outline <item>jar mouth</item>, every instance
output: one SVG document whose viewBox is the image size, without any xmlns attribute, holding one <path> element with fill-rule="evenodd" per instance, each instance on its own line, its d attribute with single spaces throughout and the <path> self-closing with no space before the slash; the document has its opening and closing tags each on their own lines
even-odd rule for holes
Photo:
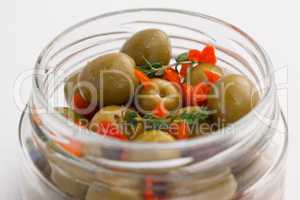
<svg viewBox="0 0 300 200">
<path fill-rule="evenodd" d="M 78 23 L 72 26 L 61 33 L 43 50 L 39 56 L 35 66 L 35 70 L 33 80 L 33 91 L 35 100 L 39 102 L 40 106 L 49 109 L 47 96 L 43 90 L 43 86 L 44 82 L 42 77 L 38 75 L 41 70 L 45 73 L 43 64 L 45 58 L 49 52 L 60 40 L 63 37 L 77 28 L 81 26 L 103 18 L 125 13 L 144 12 L 149 12 L 154 11 L 172 13 L 180 14 L 190 16 L 197 17 L 216 23 L 234 31 L 253 45 L 255 49 L 260 55 L 262 59 L 262 65 L 264 65 L 266 71 L 264 77 L 267 84 L 262 93 L 261 98 L 257 105 L 250 112 L 240 119 L 232 124 L 228 127 L 225 127 L 205 137 L 201 137 L 193 139 L 181 141 L 177 141 L 170 143 L 136 143 L 116 140 L 104 136 L 93 134 L 88 130 L 80 130 L 80 134 L 67 134 L 79 140 L 94 142 L 107 145 L 113 148 L 124 148 L 137 150 L 146 149 L 150 150 L 154 148 L 163 149 L 177 149 L 190 148 L 196 146 L 206 146 L 211 144 L 215 144 L 232 139 L 238 135 L 233 135 L 230 127 L 240 127 L 244 124 L 260 110 L 271 98 L 271 91 L 274 90 L 274 84 L 272 72 L 272 64 L 268 56 L 262 47 L 250 36 L 235 26 L 227 22 L 214 17 L 199 13 L 190 11 L 174 9 L 154 8 L 138 8 L 134 9 L 129 9 L 112 12 L 99 15 Z M 63 117 L 54 109 L 50 108 L 52 113 L 51 120 L 54 120 L 58 124 L 63 124 L 69 127 L 65 130 L 73 133 L 78 132 L 78 127 L 67 122 L 69 121 Z M 241 137 L 234 139 L 237 140 L 241 140 Z"/>
</svg>

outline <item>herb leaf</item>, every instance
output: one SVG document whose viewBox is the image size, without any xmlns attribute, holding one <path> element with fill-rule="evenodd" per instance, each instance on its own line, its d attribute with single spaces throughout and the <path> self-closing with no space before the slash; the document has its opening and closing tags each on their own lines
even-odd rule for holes
<svg viewBox="0 0 300 200">
<path fill-rule="evenodd" d="M 148 130 L 167 130 L 169 128 L 169 124 L 167 119 L 161 118 L 157 118 L 154 116 L 150 114 L 148 114 L 144 116 L 144 128 Z"/>
<path fill-rule="evenodd" d="M 179 63 L 181 62 L 188 61 L 188 53 L 186 52 L 184 53 L 182 53 L 175 58 L 176 62 Z"/>
<path fill-rule="evenodd" d="M 188 112 L 184 112 L 178 116 L 177 120 L 183 120 L 191 127 L 196 124 L 200 124 L 206 122 L 208 118 L 208 115 L 206 114 L 207 108 L 205 107 L 201 107 L 201 109 Z"/>
<path fill-rule="evenodd" d="M 132 111 L 126 111 L 124 116 L 124 120 L 128 123 L 134 126 L 138 125 L 137 124 L 137 118 L 138 116 L 136 112 Z"/>
<path fill-rule="evenodd" d="M 152 64 L 147 62 L 147 64 L 145 65 L 139 66 L 139 70 L 140 70 L 149 77 L 151 78 L 155 77 L 159 77 L 163 75 L 164 74 L 164 70 L 165 70 L 163 66 L 159 63 L 154 63 Z"/>
<path fill-rule="evenodd" d="M 158 63 L 155 63 L 151 64 L 152 69 L 153 68 L 158 69 L 162 68 L 162 64 Z"/>
</svg>

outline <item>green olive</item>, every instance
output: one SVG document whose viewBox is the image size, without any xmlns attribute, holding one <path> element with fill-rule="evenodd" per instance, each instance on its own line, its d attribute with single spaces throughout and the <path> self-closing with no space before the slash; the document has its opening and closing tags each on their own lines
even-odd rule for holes
<svg viewBox="0 0 300 200">
<path fill-rule="evenodd" d="M 223 77 L 222 79 L 218 81 L 212 95 L 208 99 L 208 106 L 211 111 L 216 112 L 213 116 L 215 121 L 221 119 L 223 123 L 227 124 L 232 123 L 238 120 L 245 115 L 250 112 L 252 108 L 256 105 L 259 100 L 258 92 L 254 84 L 250 80 L 245 77 L 241 75 L 232 74 Z"/>
<path fill-rule="evenodd" d="M 188 73 L 187 82 L 188 82 L 193 85 L 195 85 L 201 82 L 206 81 L 208 80 L 206 75 L 205 72 L 207 70 L 215 73 L 221 76 L 223 75 L 223 73 L 222 69 L 214 65 L 203 63 L 204 64 L 200 64 L 197 66 L 192 68 L 190 72 Z"/>
<path fill-rule="evenodd" d="M 73 74 L 66 80 L 66 82 L 64 86 L 64 92 L 65 98 L 68 104 L 70 105 L 73 94 L 78 90 L 77 85 L 78 80 L 79 72 L 77 72 Z"/>
<path fill-rule="evenodd" d="M 137 112 L 136 112 L 132 109 L 120 106 L 106 106 L 101 109 L 95 114 L 90 123 L 89 128 L 90 130 L 95 131 L 96 131 L 98 126 L 100 122 L 110 122 L 115 123 L 120 126 L 119 127 L 121 131 L 130 135 L 130 138 L 134 138 L 135 136 L 143 131 L 143 127 L 142 124 L 138 123 L 134 124 L 130 124 L 126 121 L 125 116 L 127 112 L 131 112 L 135 114 L 136 115 L 136 119 L 141 119 Z"/>
<path fill-rule="evenodd" d="M 89 123 L 87 119 L 74 111 L 71 108 L 67 107 L 56 107 L 55 110 L 56 110 L 65 117 L 71 121 L 77 124 L 85 127 L 88 126 L 88 122 Z"/>
<path fill-rule="evenodd" d="M 134 92 L 134 89 L 138 82 L 134 74 L 134 70 L 135 64 L 134 60 L 127 55 L 123 53 L 111 53 L 99 57 L 87 64 L 87 66 L 83 69 L 79 75 L 79 86 L 80 91 L 87 101 L 94 105 L 98 103 L 101 107 L 108 105 L 119 105 L 127 103 L 130 99 Z"/>
<path fill-rule="evenodd" d="M 175 85 L 168 81 L 161 79 L 157 78 L 153 78 L 150 83 L 148 87 L 143 87 L 138 89 L 136 99 L 137 97 L 136 105 L 137 109 L 141 112 L 149 112 L 153 111 L 158 104 L 161 103 L 163 104 L 164 108 L 170 111 L 174 111 L 181 107 L 181 95 L 180 91 Z"/>
<path fill-rule="evenodd" d="M 95 114 L 90 123 L 89 128 L 90 129 L 94 131 L 95 131 L 94 128 L 96 126 L 101 122 L 113 122 L 117 123 L 121 121 L 122 112 L 125 110 L 125 107 L 117 106 L 106 106 L 101 109 Z"/>
<path fill-rule="evenodd" d="M 171 57 L 171 44 L 167 34 L 161 30 L 155 29 L 147 29 L 136 33 L 130 38 L 126 42 L 122 47 L 121 51 L 133 58 L 138 66 L 144 65 L 149 61 L 150 63 L 154 63 L 158 62 L 164 65 L 169 64 Z"/>
<path fill-rule="evenodd" d="M 164 143 L 171 142 L 175 141 L 175 138 L 171 136 L 171 135 L 166 132 L 161 131 L 157 130 L 153 130 L 151 131 L 146 131 L 136 137 L 134 141 L 139 142 L 153 142 Z"/>
<path fill-rule="evenodd" d="M 179 158 L 181 154 L 179 150 L 177 149 L 153 149 L 150 151 L 137 151 L 135 150 L 127 152 L 128 157 L 127 155 L 128 160 L 141 162 L 142 161 L 154 161 L 169 160 Z M 158 130 L 149 130 L 151 131 L 146 131 L 140 134 L 133 140 L 134 142 L 149 143 L 165 143 L 176 142 L 175 138 L 166 132 Z M 176 168 L 176 166 L 171 166 L 173 167 L 162 169 L 149 169 L 139 170 L 141 171 L 149 173 L 153 172 L 157 173 L 158 172 L 166 172 L 166 169 L 169 173 L 171 169 Z"/>
</svg>

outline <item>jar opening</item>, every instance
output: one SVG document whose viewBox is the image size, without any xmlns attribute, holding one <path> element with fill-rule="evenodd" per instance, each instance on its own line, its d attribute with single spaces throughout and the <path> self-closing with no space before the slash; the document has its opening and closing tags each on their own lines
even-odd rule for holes
<svg viewBox="0 0 300 200">
<path fill-rule="evenodd" d="M 107 19 L 116 15 L 130 15 L 131 13 L 156 12 L 162 12 L 173 13 L 179 16 L 192 16 L 200 19 L 212 27 L 212 31 L 223 29 L 231 33 L 227 41 L 231 41 L 236 44 L 235 48 L 243 48 L 246 53 L 247 59 L 240 55 L 225 47 L 225 42 L 220 45 L 216 41 L 216 48 L 223 57 L 219 59 L 224 63 L 229 62 L 225 59 L 230 57 L 235 58 L 241 63 L 250 65 L 246 67 L 257 81 L 261 92 L 261 100 L 253 109 L 253 110 L 241 119 L 231 125 L 220 130 L 211 135 L 201 138 L 192 139 L 187 141 L 178 141 L 166 144 L 158 144 L 132 143 L 120 141 L 101 136 L 91 136 L 87 130 L 83 130 L 78 135 L 78 128 L 69 124 L 66 119 L 61 116 L 52 108 L 50 112 L 55 114 L 47 116 L 47 120 L 54 124 L 65 126 L 65 134 L 81 140 L 100 143 L 107 146 L 112 146 L 118 148 L 139 149 L 143 149 L 147 150 L 155 148 L 164 149 L 175 149 L 192 148 L 196 146 L 201 146 L 205 147 L 220 143 L 223 141 L 228 141 L 237 135 L 232 135 L 232 127 L 243 127 L 245 123 L 250 121 L 256 113 L 260 112 L 272 98 L 272 90 L 274 90 L 272 70 L 272 65 L 264 50 L 248 35 L 236 27 L 228 23 L 213 17 L 193 12 L 170 9 L 144 8 L 140 9 L 135 9 L 119 11 L 97 16 L 79 23 L 69 28 L 57 36 L 42 52 L 38 59 L 35 69 L 35 74 L 40 74 L 33 77 L 33 104 L 36 104 L 48 110 L 49 106 L 49 91 L 47 87 L 49 74 L 54 73 L 61 73 L 65 62 L 69 62 L 62 56 L 68 56 L 63 53 L 68 48 L 74 48 L 78 54 L 79 42 L 92 38 L 92 36 L 98 32 L 83 34 L 81 29 L 87 28 L 91 24 Z M 128 34 L 133 28 L 126 30 L 126 26 L 117 31 L 101 33 L 103 35 L 114 35 L 120 33 Z M 135 24 L 150 23 L 149 21 L 138 20 L 140 21 L 122 21 L 114 26 L 122 24 Z M 124 40 L 127 36 L 123 37 L 106 38 L 109 44 L 115 42 L 115 40 Z M 255 73 L 249 63 L 250 58 L 258 66 Z M 115 50 L 115 44 L 110 48 L 104 49 L 103 52 Z M 92 41 L 88 41 L 90 47 L 97 44 Z M 205 33 L 204 35 L 212 35 L 205 32 L 206 30 L 195 30 Z M 162 26 L 161 22 L 158 24 L 152 23 L 148 25 Z M 241 41 L 231 39 L 234 35 Z M 61 57 L 56 62 L 52 61 L 57 57 Z M 164 24 L 173 24 L 168 21 Z M 170 37 L 175 40 L 177 36 Z M 90 58 L 94 56 L 89 53 Z M 230 141 L 234 143 L 237 139 Z"/>
</svg>

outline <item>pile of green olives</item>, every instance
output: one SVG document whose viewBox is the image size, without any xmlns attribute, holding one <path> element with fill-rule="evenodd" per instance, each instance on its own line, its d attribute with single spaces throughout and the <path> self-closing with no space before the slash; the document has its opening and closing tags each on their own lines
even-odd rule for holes
<svg viewBox="0 0 300 200">
<path fill-rule="evenodd" d="M 191 50 L 180 55 L 172 60 L 172 50 L 171 41 L 166 33 L 158 29 L 146 29 L 136 33 L 126 41 L 119 51 L 102 55 L 86 64 L 80 71 L 73 74 L 67 79 L 64 90 L 66 100 L 70 107 L 66 108 L 56 108 L 59 112 L 73 122 L 78 124 L 78 120 L 85 119 L 85 127 L 98 134 L 109 136 L 116 139 L 127 140 L 135 142 L 154 142 L 162 143 L 212 134 L 215 130 L 236 122 L 252 110 L 259 100 L 258 92 L 255 85 L 243 75 L 224 73 L 222 67 L 217 65 L 216 61 L 215 48 L 210 45 L 201 50 Z M 206 130 L 204 131 L 198 127 L 192 129 L 191 125 L 206 125 Z M 176 130 L 170 131 L 170 127 L 178 125 Z M 87 108 L 92 108 L 86 112 L 82 112 Z"/>
</svg>

